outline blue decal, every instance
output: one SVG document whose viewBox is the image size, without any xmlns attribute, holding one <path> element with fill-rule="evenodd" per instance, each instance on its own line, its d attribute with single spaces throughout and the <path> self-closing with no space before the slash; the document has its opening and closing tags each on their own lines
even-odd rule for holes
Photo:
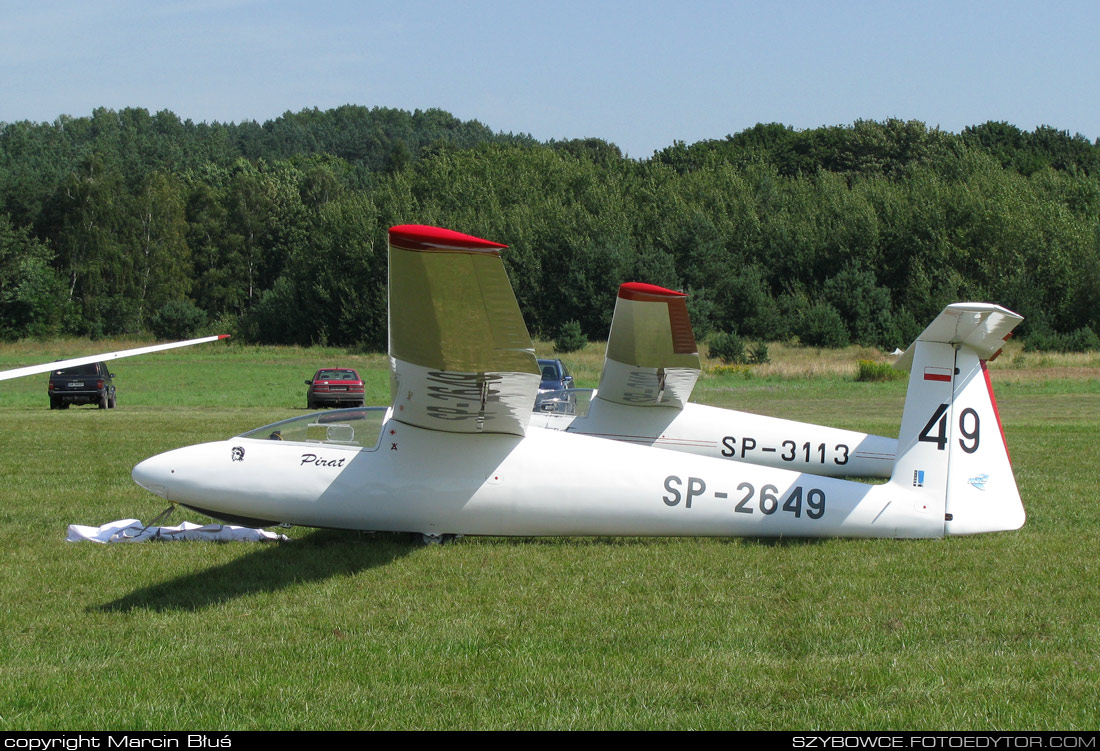
<svg viewBox="0 0 1100 751">
<path fill-rule="evenodd" d="M 985 491 L 985 486 L 989 479 L 989 475 L 984 473 L 968 479 L 968 483 L 972 486 L 979 490 Z"/>
</svg>

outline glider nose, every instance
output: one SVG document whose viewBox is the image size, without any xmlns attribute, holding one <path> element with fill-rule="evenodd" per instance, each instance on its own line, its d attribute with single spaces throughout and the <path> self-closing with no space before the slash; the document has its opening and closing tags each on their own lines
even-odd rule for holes
<svg viewBox="0 0 1100 751">
<path fill-rule="evenodd" d="M 172 471 L 166 460 L 166 454 L 161 454 L 145 460 L 136 465 L 132 471 L 132 477 L 138 485 L 163 498 L 168 499 L 168 481 Z"/>
</svg>

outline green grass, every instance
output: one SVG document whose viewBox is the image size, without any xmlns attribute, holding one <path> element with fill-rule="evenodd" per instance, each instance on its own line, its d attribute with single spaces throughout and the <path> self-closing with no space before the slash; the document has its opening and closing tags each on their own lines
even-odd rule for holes
<svg viewBox="0 0 1100 751">
<path fill-rule="evenodd" d="M 464 539 L 450 546 L 421 548 L 397 536 L 291 529 L 292 543 L 275 545 L 181 543 L 114 546 L 64 543 L 66 524 L 155 517 L 164 503 L 130 481 L 132 465 L 161 450 L 226 436 L 303 411 L 306 379 L 322 364 L 372 368 L 368 401 L 388 400 L 385 358 L 322 350 L 205 346 L 117 362 L 119 410 L 47 410 L 44 376 L 0 383 L 0 625 L 0 729 L 691 728 L 1095 729 L 1100 723 L 1100 568 L 1096 549 L 1100 530 L 1100 392 L 1091 361 L 997 362 L 993 379 L 1029 521 L 1019 532 L 935 541 L 671 539 Z M 704 376 L 695 393 L 707 403 L 885 433 L 897 431 L 905 384 L 854 382 L 856 350 L 815 367 L 810 354 L 772 346 L 773 371 Z M 598 379 L 601 349 L 592 344 L 571 364 L 586 386 Z M 0 347 L 0 368 L 33 362 L 35 355 L 22 345 Z"/>
</svg>

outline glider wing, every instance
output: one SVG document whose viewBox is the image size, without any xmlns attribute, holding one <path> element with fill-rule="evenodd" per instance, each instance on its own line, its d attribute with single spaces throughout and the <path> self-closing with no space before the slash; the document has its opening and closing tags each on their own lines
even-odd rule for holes
<svg viewBox="0 0 1100 751">
<path fill-rule="evenodd" d="M 540 380 L 534 349 L 498 251 L 507 246 L 440 228 L 421 225 L 400 225 L 389 230 L 389 347 L 394 418 L 409 425 L 448 432 L 525 434 Z"/>
<path fill-rule="evenodd" d="M 24 376 L 48 372 L 55 370 L 75 367 L 81 365 L 146 354 L 155 352 L 228 338 L 230 335 L 218 335 L 188 340 L 125 350 L 91 355 L 29 366 L 0 372 L 0 380 L 12 379 Z"/>
<path fill-rule="evenodd" d="M 619 288 L 604 366 L 596 396 L 607 401 L 632 406 L 661 406 L 681 408 L 686 404 L 700 372 L 700 360 L 686 305 L 687 296 L 683 293 L 644 283 L 625 283 Z"/>
</svg>

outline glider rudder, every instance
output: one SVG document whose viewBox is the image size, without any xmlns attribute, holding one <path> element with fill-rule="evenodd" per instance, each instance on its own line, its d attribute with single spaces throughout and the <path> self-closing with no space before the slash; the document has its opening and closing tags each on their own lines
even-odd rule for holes
<svg viewBox="0 0 1100 751">
<path fill-rule="evenodd" d="M 898 364 L 911 370 L 891 485 L 914 489 L 927 505 L 927 513 L 944 513 L 944 535 L 957 535 L 1018 529 L 1024 523 L 1025 514 L 1010 462 L 985 361 L 999 351 L 1006 337 L 1023 318 L 999 306 L 980 303 L 959 303 L 948 306 L 901 357 Z"/>
</svg>

